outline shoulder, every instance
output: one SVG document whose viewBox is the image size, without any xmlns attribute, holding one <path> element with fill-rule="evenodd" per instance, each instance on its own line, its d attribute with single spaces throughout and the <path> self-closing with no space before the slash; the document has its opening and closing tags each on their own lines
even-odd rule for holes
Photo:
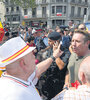
<svg viewBox="0 0 90 100">
<path fill-rule="evenodd" d="M 75 90 L 67 90 L 64 95 L 64 100 L 74 100 L 74 99 L 77 100 L 90 100 L 90 92 L 88 91 L 90 91 L 87 87 L 86 89 L 82 84 L 82 86 Z M 87 92 L 86 93 L 86 91 L 87 91 Z M 67 98 L 68 98 L 69 99 L 67 99 Z"/>
<path fill-rule="evenodd" d="M 35 98 L 31 95 L 34 95 L 32 93 L 32 89 L 30 88 L 31 89 L 27 89 L 27 88 L 20 85 L 21 84 L 15 84 L 12 80 L 12 82 L 9 80 L 7 79 L 3 80 L 5 79 L 0 79 L 0 100 L 32 100 L 32 98 Z M 1 99 L 1 98 L 2 98 L 3 99 Z"/>
<path fill-rule="evenodd" d="M 75 53 L 72 53 L 70 56 L 69 60 L 75 60 L 77 56 Z"/>
</svg>

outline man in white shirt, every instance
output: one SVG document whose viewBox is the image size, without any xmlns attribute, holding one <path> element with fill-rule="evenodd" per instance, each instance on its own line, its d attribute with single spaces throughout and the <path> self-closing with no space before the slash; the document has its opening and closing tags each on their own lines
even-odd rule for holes
<svg viewBox="0 0 90 100">
<path fill-rule="evenodd" d="M 35 60 L 35 56 L 34 56 L 32 51 L 36 48 L 34 47 L 29 47 L 20 37 L 16 37 L 9 40 L 0 47 L 0 67 L 5 66 L 6 66 L 6 72 L 4 73 L 0 79 L 0 100 L 41 100 L 40 96 L 35 87 L 34 84 L 43 72 L 47 70 L 54 59 L 61 55 L 62 53 L 59 48 L 60 46 L 54 51 L 53 56 L 38 64 L 36 69 Z"/>
</svg>

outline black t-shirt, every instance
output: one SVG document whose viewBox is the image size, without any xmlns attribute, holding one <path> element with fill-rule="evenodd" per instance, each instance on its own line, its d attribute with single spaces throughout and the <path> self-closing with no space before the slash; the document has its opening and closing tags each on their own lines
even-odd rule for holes
<svg viewBox="0 0 90 100">
<path fill-rule="evenodd" d="M 46 72 L 44 72 L 40 78 L 38 83 L 37 88 L 40 88 L 38 89 L 41 94 L 42 96 L 42 94 L 48 98 L 47 100 L 50 100 L 52 98 L 61 91 L 62 91 L 62 90 L 64 83 L 66 73 L 68 61 L 70 54 L 71 53 L 67 50 L 65 51 L 64 52 L 60 58 L 62 59 L 65 64 L 64 68 L 61 70 L 60 70 L 56 64 L 55 60 L 53 63 L 52 61 L 52 63 L 49 68 L 48 68 Z M 48 54 L 48 56 L 49 58 L 52 53 L 51 54 L 49 53 L 53 51 L 52 50 L 48 51 L 49 56 Z"/>
</svg>

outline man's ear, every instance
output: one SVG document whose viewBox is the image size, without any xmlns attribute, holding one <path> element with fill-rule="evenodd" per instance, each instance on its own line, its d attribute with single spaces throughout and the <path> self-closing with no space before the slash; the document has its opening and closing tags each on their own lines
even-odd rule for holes
<svg viewBox="0 0 90 100">
<path fill-rule="evenodd" d="M 87 47 L 88 46 L 90 45 L 90 41 L 85 42 L 87 43 Z"/>
<path fill-rule="evenodd" d="M 26 67 L 26 65 L 24 59 L 20 59 L 19 64 L 20 62 L 20 66 L 24 71 Z"/>
</svg>

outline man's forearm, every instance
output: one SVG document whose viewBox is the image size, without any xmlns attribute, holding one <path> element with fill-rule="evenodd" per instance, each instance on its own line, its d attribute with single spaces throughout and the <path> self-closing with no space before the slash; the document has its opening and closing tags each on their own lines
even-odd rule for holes
<svg viewBox="0 0 90 100">
<path fill-rule="evenodd" d="M 49 58 L 45 60 L 38 64 L 37 65 L 37 73 L 36 77 L 40 77 L 41 74 L 47 70 L 50 66 L 53 60 L 52 58 Z"/>
<path fill-rule="evenodd" d="M 67 70 L 65 78 L 65 84 L 69 84 L 69 72 Z"/>
<path fill-rule="evenodd" d="M 64 63 L 60 58 L 56 58 L 56 63 L 60 70 L 62 70 L 64 67 Z"/>
</svg>

